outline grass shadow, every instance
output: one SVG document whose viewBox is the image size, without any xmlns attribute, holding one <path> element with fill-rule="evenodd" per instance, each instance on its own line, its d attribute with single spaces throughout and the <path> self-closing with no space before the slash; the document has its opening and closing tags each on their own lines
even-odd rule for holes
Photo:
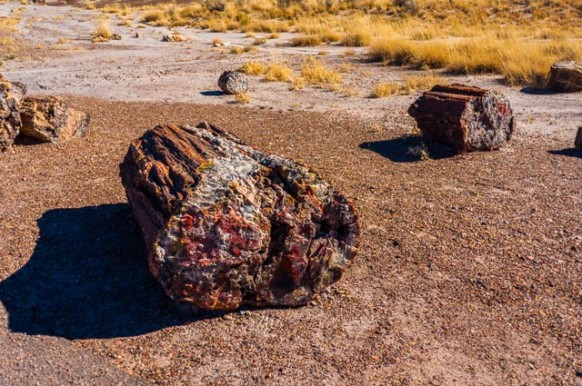
<svg viewBox="0 0 582 386">
<path fill-rule="evenodd" d="M 447 158 L 457 155 L 453 149 L 425 139 L 419 136 L 404 136 L 387 140 L 360 143 L 360 148 L 373 151 L 384 157 L 389 159 L 393 162 L 401 163 L 410 162 L 416 162 L 420 160 L 420 156 L 415 153 L 414 149 L 420 149 L 424 148 L 427 151 L 430 158 L 436 160 Z"/>
<path fill-rule="evenodd" d="M 12 331 L 36 335 L 48 335 L 76 339 L 126 337 L 140 335 L 167 327 L 222 315 L 210 313 L 202 313 L 195 316 L 179 313 L 149 273 L 145 256 L 146 252 L 138 229 L 132 218 L 128 204 L 112 204 L 74 209 L 57 209 L 46 211 L 38 221 L 40 235 L 30 260 L 18 271 L 0 283 L 0 299 L 9 313 L 9 327 Z"/>
<path fill-rule="evenodd" d="M 555 150 L 548 150 L 548 153 L 554 155 L 559 155 L 576 158 L 581 158 L 582 160 L 582 149 L 572 148 L 565 148 L 567 149 Z"/>
</svg>

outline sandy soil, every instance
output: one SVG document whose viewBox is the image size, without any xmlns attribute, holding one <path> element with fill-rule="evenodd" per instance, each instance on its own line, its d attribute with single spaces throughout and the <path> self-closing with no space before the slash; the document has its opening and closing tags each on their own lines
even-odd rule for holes
<svg viewBox="0 0 582 386">
<path fill-rule="evenodd" d="M 446 149 L 429 144 L 433 160 L 417 163 L 406 153 L 421 140 L 408 136 L 415 128 L 405 109 L 415 96 L 402 96 L 381 100 L 349 98 L 314 88 L 292 93 L 283 83 L 253 82 L 251 105 L 231 106 L 232 98 L 202 91 L 216 91 L 215 81 L 222 68 L 235 68 L 250 57 L 281 58 L 298 64 L 297 56 L 311 50 L 272 46 L 246 57 L 218 53 L 209 47 L 214 34 L 184 30 L 196 39 L 191 43 L 160 43 L 161 29 L 119 27 L 123 41 L 97 45 L 84 41 L 93 29 L 95 13 L 61 7 L 24 7 L 23 38 L 39 42 L 27 61 L 7 61 L 1 71 L 7 78 L 27 82 L 32 93 L 66 95 L 72 106 L 89 112 L 93 119 L 89 137 L 58 146 L 22 144 L 0 155 L 0 346 L 0 384 L 222 384 L 521 385 L 574 385 L 582 380 L 582 293 L 579 286 L 582 276 L 582 154 L 571 149 L 574 129 L 582 121 L 580 95 L 534 95 L 497 85 L 491 77 L 460 78 L 475 85 L 501 87 L 516 108 L 520 132 L 504 150 L 451 157 Z M 247 309 L 227 314 L 180 315 L 165 298 L 148 274 L 141 239 L 129 212 L 117 169 L 131 139 L 158 123 L 195 123 L 205 119 L 228 129 L 256 147 L 300 160 L 318 169 L 353 200 L 361 215 L 363 231 L 361 252 L 342 280 L 311 305 L 297 309 Z M 362 63 L 354 60 L 353 81 L 364 90 L 379 79 L 400 78 L 404 71 Z M 335 46 L 324 59 L 334 63 L 346 60 Z M 72 42 L 57 50 L 59 33 Z M 243 41 L 245 36 L 231 33 L 222 40 Z M 0 15 L 21 4 L 0 4 Z M 144 38 L 129 38 L 137 30 Z"/>
</svg>

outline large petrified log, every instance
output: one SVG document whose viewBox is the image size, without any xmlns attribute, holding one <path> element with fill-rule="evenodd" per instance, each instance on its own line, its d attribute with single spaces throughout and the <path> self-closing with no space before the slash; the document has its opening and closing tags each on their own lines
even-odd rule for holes
<svg viewBox="0 0 582 386">
<path fill-rule="evenodd" d="M 575 139 L 575 147 L 581 150 L 582 150 L 582 126 L 580 126 L 579 128 L 578 126 L 577 133 Z"/>
<path fill-rule="evenodd" d="M 454 148 L 459 152 L 464 152 L 478 150 L 491 150 L 500 148 L 504 143 L 510 139 L 515 127 L 515 123 L 509 101 L 500 93 L 475 87 L 454 84 L 447 86 L 435 86 L 430 91 L 426 92 L 411 105 L 408 112 L 416 121 L 424 136 Z"/>
<path fill-rule="evenodd" d="M 582 91 L 582 64 L 574 61 L 563 61 L 552 64 L 550 71 L 547 88 L 555 91 L 564 92 L 578 92 Z"/>
<path fill-rule="evenodd" d="M 66 102 L 60 97 L 49 96 L 47 97 L 28 97 L 23 100 L 20 111 L 22 122 L 21 134 L 38 140 L 44 142 L 58 143 L 66 141 L 74 137 L 84 137 L 90 120 L 88 114 L 78 110 L 68 107 Z"/>
<path fill-rule="evenodd" d="M 20 108 L 21 98 L 26 94 L 26 88 L 21 83 L 15 82 L 9 82 L 0 75 L 0 150 L 5 150 L 13 144 L 16 137 L 19 133 L 21 128 Z"/>
<path fill-rule="evenodd" d="M 205 309 L 234 309 L 243 304 L 299 306 L 308 302 L 312 297 L 337 280 L 356 254 L 359 237 L 358 217 L 349 201 L 314 171 L 291 160 L 264 153 L 245 145 L 236 137 L 214 126 L 204 123 L 194 127 L 158 126 L 132 142 L 119 171 L 135 217 L 140 225 L 149 253 L 148 259 L 150 270 L 169 296 L 179 303 L 186 302 Z"/>
</svg>

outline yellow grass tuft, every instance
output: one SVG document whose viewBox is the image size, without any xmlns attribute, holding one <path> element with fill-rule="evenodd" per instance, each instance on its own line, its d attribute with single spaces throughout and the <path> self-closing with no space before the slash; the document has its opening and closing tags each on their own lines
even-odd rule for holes
<svg viewBox="0 0 582 386">
<path fill-rule="evenodd" d="M 319 36 L 315 35 L 304 35 L 302 36 L 294 37 L 291 41 L 291 45 L 294 46 L 299 46 L 303 47 L 310 46 L 317 46 L 321 44 L 322 42 Z"/>
<path fill-rule="evenodd" d="M 404 78 L 404 83 L 403 92 L 410 92 L 416 90 L 424 91 L 430 89 L 434 86 L 438 84 L 446 84 L 445 80 L 442 77 L 430 74 L 423 74 L 425 75 L 412 76 L 408 76 Z"/>
<path fill-rule="evenodd" d="M 113 36 L 113 34 L 110 29 L 108 21 L 101 21 L 95 28 L 92 35 L 92 42 L 95 43 L 102 42 L 106 42 L 110 40 Z"/>
<path fill-rule="evenodd" d="M 236 101 L 241 104 L 246 104 L 250 103 L 251 100 L 248 94 L 244 93 L 238 93 L 234 95 Z"/>
<path fill-rule="evenodd" d="M 304 79 L 307 84 L 323 85 L 324 84 L 338 84 L 342 82 L 342 77 L 340 73 L 336 71 L 330 69 L 325 66 L 321 61 L 312 58 L 308 58 L 303 65 L 301 69 L 301 75 Z"/>
<path fill-rule="evenodd" d="M 396 83 L 383 82 L 378 84 L 373 88 L 370 96 L 373 98 L 383 98 L 399 93 L 401 89 L 400 85 Z"/>
<path fill-rule="evenodd" d="M 292 80 L 293 76 L 293 70 L 288 66 L 284 64 L 280 63 L 274 63 L 269 66 L 267 71 L 265 74 L 265 79 L 269 81 L 280 81 L 287 82 Z"/>
<path fill-rule="evenodd" d="M 243 64 L 243 65 L 240 69 L 240 71 L 246 74 L 251 75 L 262 75 L 266 73 L 268 69 L 266 65 L 261 62 L 254 61 L 250 61 Z"/>
</svg>

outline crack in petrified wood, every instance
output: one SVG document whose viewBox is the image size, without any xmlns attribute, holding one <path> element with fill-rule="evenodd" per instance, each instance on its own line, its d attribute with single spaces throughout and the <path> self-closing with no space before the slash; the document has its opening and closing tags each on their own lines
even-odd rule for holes
<svg viewBox="0 0 582 386">
<path fill-rule="evenodd" d="M 354 209 L 348 200 L 312 170 L 291 160 L 264 153 L 243 144 L 235 137 L 216 127 L 204 123 L 195 128 L 160 126 L 147 132 L 139 139 L 133 142 L 121 167 L 121 177 L 135 216 L 141 227 L 149 252 L 150 269 L 168 294 L 177 302 L 189 302 L 206 309 L 234 309 L 242 304 L 299 306 L 306 303 L 317 293 L 340 278 L 342 273 L 356 254 L 359 237 L 359 223 Z"/>
</svg>

